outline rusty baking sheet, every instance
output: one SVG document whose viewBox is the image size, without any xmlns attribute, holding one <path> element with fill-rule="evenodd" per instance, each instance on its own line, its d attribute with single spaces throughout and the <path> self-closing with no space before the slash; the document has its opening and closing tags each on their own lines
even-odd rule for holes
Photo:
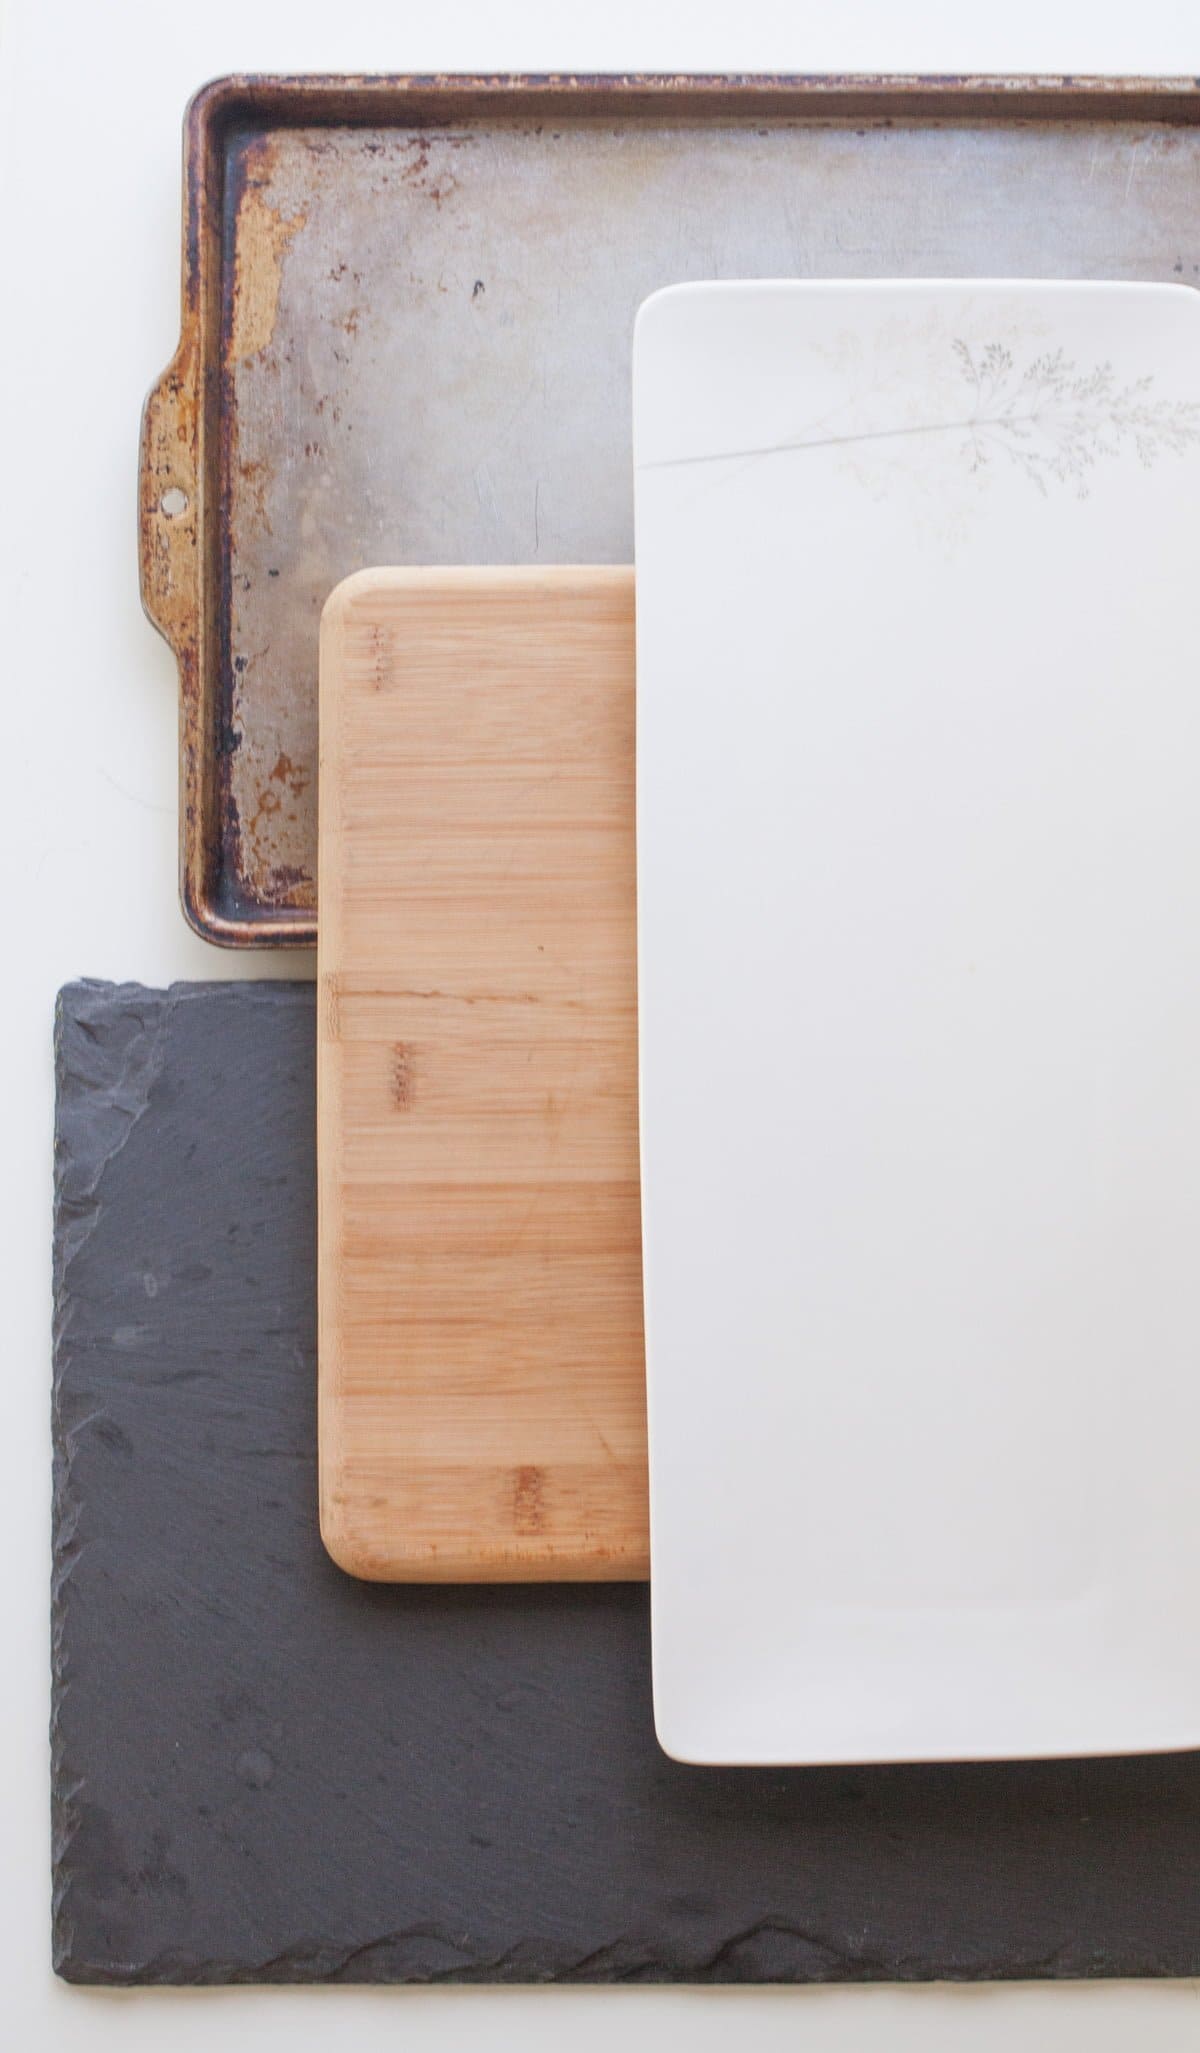
<svg viewBox="0 0 1200 2053">
<path fill-rule="evenodd" d="M 144 604 L 178 654 L 181 684 L 181 870 L 184 911 L 201 934 L 232 945 L 311 943 L 315 938 L 317 624 L 325 596 L 346 573 L 367 563 L 624 562 L 633 556 L 628 365 L 634 309 L 658 285 L 703 276 L 1003 275 L 1200 280 L 1200 88 L 1192 81 L 749 79 L 266 79 L 225 79 L 200 92 L 186 114 L 183 327 L 179 353 L 146 402 L 141 456 L 140 539 Z"/>
</svg>

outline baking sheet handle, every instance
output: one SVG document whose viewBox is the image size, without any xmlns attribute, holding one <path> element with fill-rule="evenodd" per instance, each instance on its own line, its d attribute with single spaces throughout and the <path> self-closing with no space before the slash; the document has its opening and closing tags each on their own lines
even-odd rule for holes
<svg viewBox="0 0 1200 2053">
<path fill-rule="evenodd" d="M 197 327 L 187 321 L 176 356 L 147 396 L 142 413 L 139 455 L 139 563 L 141 598 L 148 617 L 172 647 L 178 663 L 180 694 L 180 893 L 185 919 L 204 937 L 220 941 L 235 938 L 212 915 L 208 847 L 198 824 L 211 802 L 207 756 L 202 729 L 201 678 L 204 631 L 202 604 L 204 512 L 200 458 L 201 378 Z"/>
<path fill-rule="evenodd" d="M 142 413 L 139 460 L 139 561 L 142 604 L 149 618 L 175 650 L 182 671 L 194 666 L 199 638 L 201 512 L 198 455 L 198 346 L 194 335 L 185 335 L 174 359 L 148 395 Z"/>
</svg>

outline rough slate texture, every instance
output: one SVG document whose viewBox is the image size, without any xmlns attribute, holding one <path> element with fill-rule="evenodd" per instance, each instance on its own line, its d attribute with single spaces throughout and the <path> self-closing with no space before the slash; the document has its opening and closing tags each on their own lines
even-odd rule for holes
<svg viewBox="0 0 1200 2053">
<path fill-rule="evenodd" d="M 55 1965 L 73 1981 L 531 1980 L 772 1980 L 1196 1973 L 1200 1970 L 1200 1755 L 1076 1764 L 773 1772 L 686 1769 L 659 1754 L 651 1726 L 646 1592 L 632 1587 L 395 1590 L 351 1583 L 323 1555 L 315 1522 L 313 1036 L 311 985 L 180 986 L 168 993 L 81 983 L 62 994 L 58 1032 L 55 1362 L 54 1721 Z"/>
</svg>

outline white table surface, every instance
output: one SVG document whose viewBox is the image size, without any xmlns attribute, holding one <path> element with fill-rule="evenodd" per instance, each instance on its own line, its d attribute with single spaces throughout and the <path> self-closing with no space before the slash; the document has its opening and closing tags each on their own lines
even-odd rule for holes
<svg viewBox="0 0 1200 2053">
<path fill-rule="evenodd" d="M 88 1992 L 57 1984 L 49 1966 L 48 1673 L 49 1387 L 52 1011 L 57 986 L 76 974 L 146 980 L 311 974 L 312 957 L 225 955 L 186 932 L 175 895 L 175 664 L 138 609 L 134 525 L 136 424 L 143 392 L 172 354 L 178 329 L 180 115 L 189 92 L 206 77 L 233 70 L 784 70 L 1200 72 L 1200 10 L 1192 0 L 1014 0 L 987 9 L 957 0 L 723 0 L 421 0 L 215 0 L 174 8 L 132 0 L 0 0 L 0 408 L 4 720 L 8 773 L 0 820 L 8 996 L 0 1026 L 10 1096 L 0 1189 L 7 1327 L 0 1519 L 8 1571 L 0 1588 L 0 2014 L 5 2042 L 31 2053 L 51 2048 L 323 2047 L 331 2031 L 353 2031 L 355 2047 L 557 2049 L 657 2042 L 770 2049 L 803 2043 L 806 2053 L 959 2053 L 1018 2045 L 1143 2053 L 1200 2044 L 1200 1985 L 1162 1983 L 983 1989 Z"/>
</svg>

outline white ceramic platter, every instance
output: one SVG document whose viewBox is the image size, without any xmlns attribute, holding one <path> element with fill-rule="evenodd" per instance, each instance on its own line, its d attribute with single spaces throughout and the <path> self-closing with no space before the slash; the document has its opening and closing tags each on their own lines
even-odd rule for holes
<svg viewBox="0 0 1200 2053">
<path fill-rule="evenodd" d="M 1200 295 L 1180 286 L 997 283 L 717 284 L 668 290 L 642 308 L 636 335 L 639 925 L 644 1242 L 650 1430 L 654 1691 L 660 1742 L 680 1759 L 727 1764 L 1085 1754 L 1200 1745 L 1200 1013 Z"/>
</svg>

